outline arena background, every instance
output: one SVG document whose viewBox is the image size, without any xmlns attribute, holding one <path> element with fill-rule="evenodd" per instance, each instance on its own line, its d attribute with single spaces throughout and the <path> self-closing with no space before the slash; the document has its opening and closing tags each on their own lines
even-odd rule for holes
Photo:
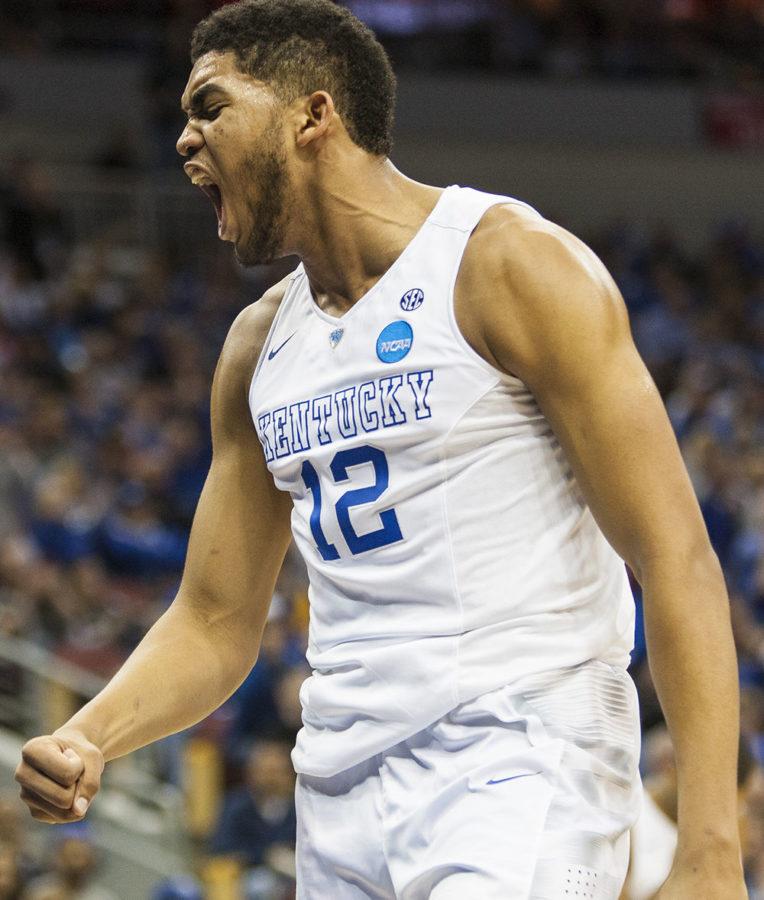
<svg viewBox="0 0 764 900">
<path fill-rule="evenodd" d="M 17 797 L 11 776 L 24 738 L 54 729 L 110 676 L 173 596 L 184 557 L 188 528 L 209 460 L 208 396 L 212 369 L 229 325 L 238 310 L 291 268 L 289 263 L 242 272 L 216 238 L 213 211 L 183 177 L 173 146 L 182 126 L 178 103 L 188 70 L 187 43 L 192 26 L 216 4 L 200 0 L 6 0 L 0 4 L 0 776 L 0 898 L 279 898 L 293 896 L 290 743 L 299 724 L 297 688 L 303 676 L 308 602 L 303 568 L 291 553 L 278 586 L 260 659 L 244 685 L 222 709 L 196 728 L 108 766 L 102 793 L 84 825 L 49 829 L 30 821 Z M 591 243 L 617 280 L 629 306 L 635 337 L 665 400 L 728 581 L 740 661 L 743 743 L 750 750 L 740 794 L 750 896 L 764 897 L 764 395 L 764 5 L 756 0 L 359 0 L 347 4 L 374 27 L 392 55 L 400 80 L 394 162 L 410 175 L 435 184 L 458 183 L 518 196 Z M 672 756 L 645 662 L 643 634 L 638 626 L 632 668 L 642 701 L 644 778 L 662 807 L 671 808 Z"/>
</svg>

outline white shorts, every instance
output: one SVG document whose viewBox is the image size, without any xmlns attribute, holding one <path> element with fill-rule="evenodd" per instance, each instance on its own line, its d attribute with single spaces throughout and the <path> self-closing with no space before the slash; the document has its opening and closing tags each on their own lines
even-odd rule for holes
<svg viewBox="0 0 764 900">
<path fill-rule="evenodd" d="M 297 897 L 301 900 L 426 900 L 617 900 L 628 867 L 629 831 L 639 812 L 642 791 L 638 773 L 639 733 L 636 691 L 627 673 L 596 661 L 536 678 L 519 693 L 504 687 L 466 703 L 412 737 L 365 762 L 328 779 L 299 774 L 297 786 Z"/>
</svg>

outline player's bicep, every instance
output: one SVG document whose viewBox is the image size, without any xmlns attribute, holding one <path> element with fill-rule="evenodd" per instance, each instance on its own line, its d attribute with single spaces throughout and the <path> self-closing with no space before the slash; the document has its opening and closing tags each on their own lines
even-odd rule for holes
<svg viewBox="0 0 764 900">
<path fill-rule="evenodd" d="M 290 540 L 289 522 L 292 499 L 275 488 L 258 447 L 249 452 L 239 449 L 216 453 L 195 514 L 180 594 L 190 604 L 209 622 L 231 616 L 253 616 L 255 628 L 266 611 Z"/>
<path fill-rule="evenodd" d="M 585 371 L 577 372 L 577 390 L 573 391 L 565 381 L 567 370 L 585 365 L 582 361 L 561 365 L 554 375 L 541 378 L 534 392 L 566 454 L 586 500 L 611 545 L 638 573 L 647 560 L 674 552 L 686 557 L 706 542 L 705 531 L 695 496 L 660 396 L 630 340 L 624 339 L 620 346 L 608 348 L 597 365 L 590 361 Z"/>
<path fill-rule="evenodd" d="M 260 633 L 278 574 L 289 544 L 291 497 L 276 488 L 266 465 L 264 455 L 251 420 L 247 402 L 247 392 L 257 345 L 266 327 L 251 313 L 245 310 L 231 329 L 218 365 L 213 383 L 211 409 L 213 459 L 194 518 L 185 569 L 178 599 L 211 624 L 229 620 L 236 627 Z"/>
<path fill-rule="evenodd" d="M 495 357 L 527 383 L 561 443 L 587 502 L 611 545 L 638 573 L 647 559 L 669 553 L 687 555 L 708 544 L 701 514 L 662 400 L 633 343 L 623 300 L 611 278 L 595 255 L 574 237 L 545 223 L 521 242 L 528 262 L 518 274 L 515 270 L 509 307 L 496 315 L 490 337 Z"/>
</svg>

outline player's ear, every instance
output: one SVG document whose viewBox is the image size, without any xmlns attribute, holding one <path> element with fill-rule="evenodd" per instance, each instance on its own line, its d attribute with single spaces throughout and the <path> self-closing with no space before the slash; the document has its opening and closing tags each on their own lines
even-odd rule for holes
<svg viewBox="0 0 764 900">
<path fill-rule="evenodd" d="M 326 136 L 335 115 L 335 109 L 333 100 L 330 94 L 325 91 L 317 91 L 303 99 L 298 120 L 299 124 L 299 131 L 297 137 L 297 144 L 299 148 L 304 148 Z"/>
</svg>

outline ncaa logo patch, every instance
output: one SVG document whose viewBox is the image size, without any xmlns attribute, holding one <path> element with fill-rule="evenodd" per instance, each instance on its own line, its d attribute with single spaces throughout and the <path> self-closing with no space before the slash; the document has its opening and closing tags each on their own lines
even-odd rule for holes
<svg viewBox="0 0 764 900">
<path fill-rule="evenodd" d="M 409 323 L 403 320 L 399 320 L 391 323 L 384 328 L 379 335 L 376 345 L 377 355 L 380 360 L 385 363 L 394 363 L 404 358 L 410 351 L 413 341 L 413 331 Z"/>
<path fill-rule="evenodd" d="M 400 307 L 405 311 L 413 311 L 419 308 L 424 301 L 424 292 L 418 288 L 407 291 L 400 300 Z"/>
</svg>

